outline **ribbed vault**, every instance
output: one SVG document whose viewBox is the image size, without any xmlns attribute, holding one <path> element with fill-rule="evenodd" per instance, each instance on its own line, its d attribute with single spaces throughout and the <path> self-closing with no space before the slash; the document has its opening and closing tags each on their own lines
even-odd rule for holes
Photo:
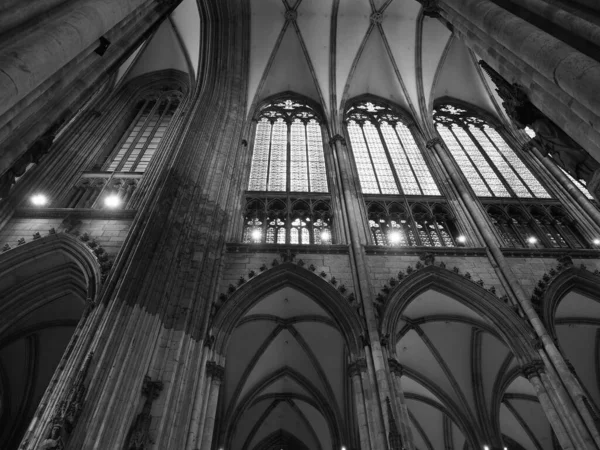
<svg viewBox="0 0 600 450">
<path fill-rule="evenodd" d="M 249 0 L 251 16 L 251 35 L 249 69 L 248 111 L 251 115 L 257 104 L 273 93 L 290 90 L 304 95 L 322 104 L 330 124 L 340 118 L 347 100 L 358 95 L 367 94 L 377 95 L 401 105 L 425 126 L 430 126 L 433 103 L 437 97 L 452 96 L 475 104 L 494 114 L 502 114 L 495 99 L 496 94 L 490 81 L 477 65 L 478 57 L 469 50 L 438 20 L 424 15 L 421 4 L 415 0 L 389 0 L 383 1 L 347 0 Z"/>
<path fill-rule="evenodd" d="M 552 448 L 550 427 L 540 407 L 531 384 L 519 374 L 522 361 L 532 356 L 528 350 L 515 345 L 520 333 L 524 339 L 529 335 L 518 323 L 518 318 L 495 298 L 483 289 L 450 272 L 446 274 L 435 268 L 423 269 L 422 279 L 411 282 L 412 286 L 399 286 L 387 307 L 383 323 L 394 337 L 394 348 L 389 350 L 403 367 L 402 384 L 410 414 L 416 448 L 432 450 L 441 449 L 481 448 L 484 444 L 495 448 L 514 441 L 525 449 Z"/>
<path fill-rule="evenodd" d="M 357 340 L 361 330 L 352 323 L 356 321 L 355 314 L 341 295 L 315 274 L 289 262 L 257 276 L 243 287 L 246 292 L 236 293 L 237 297 L 227 300 L 233 310 L 243 310 L 238 319 L 220 310 L 214 324 L 221 324 L 218 329 L 230 329 L 232 324 L 221 323 L 223 319 L 228 318 L 235 321 L 231 334 L 226 340 L 226 353 L 225 376 L 221 392 L 220 419 L 221 440 L 225 448 L 244 450 L 280 448 L 321 450 L 337 448 L 347 440 L 353 415 L 348 375 L 346 369 L 349 359 L 346 335 L 350 327 Z M 346 313 L 332 315 L 334 302 Z M 225 336 L 217 330 L 216 342 L 218 349 Z M 320 291 L 321 295 L 315 298 L 312 293 Z M 303 281 L 299 276 L 308 277 L 309 281 Z M 351 315 L 350 320 L 342 314 Z"/>
<path fill-rule="evenodd" d="M 63 234 L 58 234 L 39 239 L 11 250 L 0 255 L 0 448 L 7 449 L 16 448 L 25 429 L 32 417 L 77 326 L 86 306 L 86 298 L 94 299 L 100 278 L 99 267 L 91 252 L 73 237 Z"/>
</svg>

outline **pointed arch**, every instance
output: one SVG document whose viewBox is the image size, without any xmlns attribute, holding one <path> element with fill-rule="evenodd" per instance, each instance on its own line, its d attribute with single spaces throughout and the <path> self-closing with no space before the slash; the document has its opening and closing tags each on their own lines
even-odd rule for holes
<svg viewBox="0 0 600 450">
<path fill-rule="evenodd" d="M 327 124 L 325 112 L 321 104 L 307 96 L 291 91 L 284 91 L 269 96 L 259 102 L 252 112 L 252 120 L 258 120 L 262 111 L 270 105 L 278 101 L 289 100 L 305 105 L 311 112 L 315 114 L 320 124 L 325 125 Z"/>
<path fill-rule="evenodd" d="M 0 315 L 3 319 L 0 329 L 0 336 L 14 323 L 37 308 L 53 300 L 60 290 L 75 293 L 83 302 L 88 298 L 95 301 L 100 289 L 101 279 L 100 266 L 92 251 L 75 237 L 65 233 L 57 233 L 40 238 L 0 254 Z"/>
<path fill-rule="evenodd" d="M 324 397 L 316 386 L 309 380 L 301 374 L 289 366 L 285 366 L 268 375 L 258 382 L 239 402 L 232 413 L 225 418 L 226 422 L 224 427 L 226 439 L 226 448 L 231 448 L 234 435 L 238 424 L 246 411 L 255 404 L 258 399 L 261 392 L 280 379 L 285 377 L 289 377 L 308 392 L 312 397 L 313 401 L 307 402 L 322 414 L 328 426 L 333 443 L 339 443 L 341 438 L 340 432 L 343 428 L 342 419 L 339 414 L 330 404 L 327 398 Z"/>
<path fill-rule="evenodd" d="M 412 274 L 400 282 L 398 286 L 391 292 L 381 315 L 381 324 L 382 334 L 395 335 L 400 318 L 404 309 L 420 294 L 430 289 L 447 295 L 472 310 L 491 323 L 497 330 L 502 339 L 514 354 L 521 364 L 540 359 L 531 342 L 533 335 L 524 322 L 516 313 L 494 295 L 480 286 L 451 271 L 436 266 L 430 265 Z"/>
<path fill-rule="evenodd" d="M 561 273 L 551 280 L 546 288 L 542 301 L 542 318 L 549 332 L 555 339 L 557 338 L 555 317 L 558 307 L 562 301 L 569 292 L 576 292 L 582 294 L 599 301 L 598 292 L 600 285 L 600 275 L 594 273 L 584 269 L 572 267 Z"/>
<path fill-rule="evenodd" d="M 281 429 L 272 433 L 259 442 L 252 450 L 275 450 L 284 446 L 287 448 L 292 448 L 300 450 L 310 450 L 307 446 L 295 436 L 285 430 Z"/>
<path fill-rule="evenodd" d="M 257 275 L 234 292 L 218 311 L 213 320 L 212 325 L 216 351 L 222 355 L 226 354 L 228 341 L 233 331 L 247 311 L 267 295 L 284 287 L 292 287 L 308 296 L 317 304 L 330 314 L 342 334 L 350 352 L 354 354 L 360 354 L 362 347 L 360 336 L 366 332 L 355 310 L 351 308 L 348 302 L 334 287 L 312 272 L 288 261 Z"/>
<path fill-rule="evenodd" d="M 62 232 L 37 239 L 0 254 L 0 448 L 16 448 L 29 422 L 33 416 L 40 400 L 61 360 L 65 359 L 64 350 L 76 340 L 88 304 L 95 301 L 99 294 L 101 279 L 100 266 L 92 251 L 75 237 Z"/>
</svg>

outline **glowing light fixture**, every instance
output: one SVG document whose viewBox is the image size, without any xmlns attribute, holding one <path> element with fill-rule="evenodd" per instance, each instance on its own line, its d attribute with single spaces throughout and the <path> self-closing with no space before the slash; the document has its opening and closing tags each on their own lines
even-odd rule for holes
<svg viewBox="0 0 600 450">
<path fill-rule="evenodd" d="M 261 241 L 262 233 L 260 229 L 256 228 L 252 231 L 251 235 L 254 242 L 259 242 Z"/>
<path fill-rule="evenodd" d="M 599 238 L 595 238 L 593 241 L 593 244 L 596 245 L 600 245 L 600 240 Z"/>
<path fill-rule="evenodd" d="M 397 244 L 401 242 L 401 236 L 400 232 L 396 231 L 392 231 L 389 235 L 389 241 L 393 244 Z"/>
<path fill-rule="evenodd" d="M 113 195 L 115 194 L 107 196 L 104 200 L 104 205 L 110 208 L 115 208 L 119 206 L 120 206 L 121 202 L 120 198 L 116 195 Z"/>
<path fill-rule="evenodd" d="M 532 245 L 537 243 L 538 241 L 536 237 L 533 236 L 529 236 L 531 237 L 528 237 L 527 242 Z"/>
<path fill-rule="evenodd" d="M 457 242 L 461 244 L 465 244 L 467 240 L 465 236 L 463 235 L 461 235 L 457 237 Z"/>
<path fill-rule="evenodd" d="M 329 230 L 325 229 L 322 231 L 321 232 L 321 237 L 322 241 L 327 242 L 331 239 L 331 234 Z"/>
<path fill-rule="evenodd" d="M 31 201 L 33 205 L 38 206 L 43 206 L 47 204 L 47 198 L 45 195 L 41 194 L 36 194 L 31 197 Z"/>
</svg>

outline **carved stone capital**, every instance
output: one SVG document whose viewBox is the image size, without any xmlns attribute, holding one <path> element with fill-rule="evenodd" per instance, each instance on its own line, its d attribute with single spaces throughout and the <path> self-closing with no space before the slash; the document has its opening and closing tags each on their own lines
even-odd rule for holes
<svg viewBox="0 0 600 450">
<path fill-rule="evenodd" d="M 214 361 L 207 361 L 206 366 L 207 375 L 209 375 L 213 380 L 218 382 L 222 382 L 224 378 L 225 371 L 224 367 L 218 364 Z"/>
<path fill-rule="evenodd" d="M 338 141 L 344 146 L 346 146 L 346 142 L 344 138 L 344 137 L 339 134 L 335 134 L 329 141 L 330 146 L 334 146 L 337 141 Z"/>
<path fill-rule="evenodd" d="M 436 18 L 440 18 L 440 10 L 438 0 L 418 0 L 422 5 L 423 11 L 423 15 L 429 17 Z"/>
<path fill-rule="evenodd" d="M 536 376 L 545 371 L 544 363 L 540 360 L 536 360 L 528 363 L 522 366 L 521 369 L 522 374 L 527 378 L 530 379 Z"/>
<path fill-rule="evenodd" d="M 397 375 L 402 377 L 403 373 L 403 367 L 397 360 L 390 358 L 388 360 L 388 364 L 392 373 Z"/>
<path fill-rule="evenodd" d="M 367 364 L 365 359 L 364 358 L 360 358 L 348 365 L 348 369 L 347 367 L 349 377 L 358 376 L 363 372 L 366 372 L 367 368 Z"/>
<path fill-rule="evenodd" d="M 158 397 L 163 388 L 163 384 L 162 381 L 153 381 L 149 376 L 145 376 L 142 387 L 142 394 L 150 400 L 152 401 Z"/>
<path fill-rule="evenodd" d="M 390 333 L 383 335 L 380 336 L 380 343 L 381 347 L 388 347 L 390 339 Z"/>
<path fill-rule="evenodd" d="M 436 144 L 442 145 L 442 141 L 438 136 L 427 141 L 426 146 L 430 150 L 434 148 Z"/>
</svg>

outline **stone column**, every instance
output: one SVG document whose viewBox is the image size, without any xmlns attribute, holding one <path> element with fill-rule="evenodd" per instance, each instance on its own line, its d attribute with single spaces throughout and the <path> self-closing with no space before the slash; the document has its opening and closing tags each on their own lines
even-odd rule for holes
<svg viewBox="0 0 600 450">
<path fill-rule="evenodd" d="M 497 265 L 497 269 L 501 280 L 506 280 L 507 287 L 517 301 L 528 320 L 539 337 L 542 347 L 540 354 L 544 358 L 544 351 L 549 357 L 548 363 L 556 367 L 562 381 L 569 390 L 570 397 L 562 400 L 568 404 L 574 402 L 580 415 L 575 414 L 571 419 L 577 424 L 577 428 L 582 434 L 581 438 L 585 443 L 581 448 L 595 448 L 595 437 L 599 434 L 593 425 L 593 421 L 587 409 L 582 407 L 582 403 L 578 397 L 577 384 L 572 375 L 568 370 L 565 363 L 535 310 L 529 298 L 522 288 L 517 277 L 503 255 L 491 229 L 490 225 L 478 204 L 472 197 L 461 175 L 455 167 L 453 160 L 443 146 L 441 138 L 434 138 L 427 143 L 427 147 L 435 150 L 444 165 L 481 233 L 487 247 L 493 259 Z"/>
<path fill-rule="evenodd" d="M 561 419 L 560 415 L 557 411 L 540 377 L 540 372 L 544 372 L 544 364 L 540 361 L 537 363 L 529 363 L 522 368 L 523 375 L 528 379 L 534 388 L 541 405 L 554 431 L 562 449 L 567 450 L 576 449 L 575 443 L 571 439 Z"/>
<path fill-rule="evenodd" d="M 207 364 L 207 369 L 208 377 L 211 379 L 208 397 L 208 403 L 207 410 L 204 422 L 204 428 L 200 450 L 210 450 L 212 445 L 212 439 L 218 403 L 218 398 L 220 387 L 224 377 L 224 368 L 210 360 Z"/>
<path fill-rule="evenodd" d="M 576 51 L 571 47 L 539 29 L 526 21 L 513 15 L 490 0 L 443 0 L 444 4 L 449 6 L 473 24 L 487 33 L 499 43 L 519 57 L 535 70 L 596 113 L 600 114 L 600 90 L 596 89 L 600 75 L 600 63 Z"/>
<path fill-rule="evenodd" d="M 92 52 L 97 46 L 97 41 L 115 25 L 144 4 L 148 0 L 107 0 L 100 2 L 93 0 L 86 0 L 71 3 L 61 16 L 52 19 L 20 40 L 4 46 L 0 52 L 0 64 L 2 68 L 0 75 L 0 115 L 5 112 L 63 66 L 83 52 Z"/>
<path fill-rule="evenodd" d="M 400 431 L 406 450 L 415 450 L 414 440 L 410 423 L 410 418 L 401 383 L 401 378 L 403 374 L 403 369 L 401 364 L 393 358 L 389 358 L 388 363 L 390 370 L 390 374 L 393 379 L 395 387 L 395 401 L 400 413 Z"/>
<path fill-rule="evenodd" d="M 371 446 L 369 428 L 367 421 L 367 414 L 365 404 L 365 399 L 363 393 L 361 375 L 364 360 L 357 360 L 348 367 L 348 374 L 352 381 L 352 386 L 355 402 L 360 441 L 360 450 L 373 450 Z"/>
<path fill-rule="evenodd" d="M 598 225 L 600 225 L 600 212 L 581 191 L 556 164 L 549 156 L 543 156 L 538 149 L 534 147 L 531 150 L 532 153 L 555 178 L 559 181 L 561 185 L 575 200 L 581 207 L 594 221 Z"/>
<path fill-rule="evenodd" d="M 384 364 L 384 360 L 379 338 L 378 321 L 375 316 L 369 275 L 363 245 L 366 239 L 363 226 L 359 222 L 364 216 L 361 209 L 356 180 L 352 177 L 353 167 L 345 139 L 339 135 L 332 138 L 334 155 L 340 167 L 342 189 L 344 200 L 349 216 L 348 224 L 350 235 L 350 255 L 353 260 L 353 268 L 363 307 L 369 337 L 365 337 L 365 351 L 367 364 L 374 383 L 372 389 L 374 393 L 373 419 L 373 427 L 370 433 L 375 436 L 378 443 L 374 448 L 383 450 L 387 449 L 387 444 L 384 408 L 385 398 L 389 396 L 389 388 Z"/>
</svg>

